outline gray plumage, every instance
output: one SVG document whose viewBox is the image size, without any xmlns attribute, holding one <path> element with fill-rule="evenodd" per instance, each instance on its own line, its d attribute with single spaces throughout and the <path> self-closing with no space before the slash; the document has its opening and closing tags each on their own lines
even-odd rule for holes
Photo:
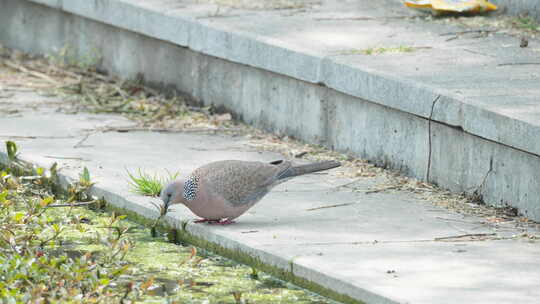
<svg viewBox="0 0 540 304">
<path fill-rule="evenodd" d="M 207 221 L 226 223 L 231 223 L 233 219 L 241 215 L 261 199 L 275 186 L 296 176 L 330 169 L 340 166 L 340 162 L 329 161 L 304 165 L 294 166 L 288 161 L 281 160 L 268 163 L 233 160 L 226 160 L 209 163 L 193 171 L 186 180 L 178 180 L 171 183 L 165 188 L 161 195 L 167 209 L 170 204 L 183 203 L 193 212 Z M 225 222 L 219 221 L 226 218 Z"/>
</svg>

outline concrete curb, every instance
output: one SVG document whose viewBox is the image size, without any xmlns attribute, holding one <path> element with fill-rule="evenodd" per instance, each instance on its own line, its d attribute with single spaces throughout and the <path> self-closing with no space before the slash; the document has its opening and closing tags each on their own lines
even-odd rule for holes
<svg viewBox="0 0 540 304">
<path fill-rule="evenodd" d="M 484 128 L 496 119 L 504 123 L 508 118 L 493 112 L 479 108 L 461 97 L 442 90 L 378 71 L 340 61 L 308 49 L 294 48 L 275 39 L 270 39 L 245 32 L 224 29 L 207 24 L 161 5 L 159 1 L 148 4 L 131 1 L 105 0 L 97 2 L 81 0 L 62 1 L 58 0 L 25 0 L 46 5 L 67 13 L 73 14 L 178 45 L 199 53 L 258 68 L 304 81 L 325 86 L 342 93 L 448 125 L 460 127 L 468 133 L 535 154 L 540 156 L 540 142 L 517 140 L 514 133 Z M 527 128 L 536 135 L 540 135 L 540 126 L 509 120 L 508 122 L 524 124 L 519 128 Z M 443 98 L 440 103 L 444 110 L 433 109 L 433 103 L 440 94 Z"/>
<path fill-rule="evenodd" d="M 501 206 L 512 205 L 532 219 L 540 220 L 540 206 L 534 198 L 540 196 L 540 140 L 540 125 L 537 120 L 538 109 L 527 112 L 537 96 L 468 96 L 444 85 L 437 86 L 397 75 L 390 70 L 374 67 L 366 62 L 328 55 L 325 51 L 288 42 L 225 24 L 217 24 L 207 19 L 199 19 L 165 1 L 138 2 L 133 0 L 71 1 L 32 0 L 23 1 L 1 0 L 18 12 L 2 18 L 13 21 L 0 32 L 0 39 L 13 46 L 40 53 L 46 52 L 67 42 L 76 43 L 81 54 L 95 43 L 106 53 L 102 67 L 125 77 L 133 77 L 141 70 L 149 82 L 170 84 L 207 104 L 224 106 L 249 123 L 337 149 L 349 151 L 388 167 L 399 169 L 409 175 L 432 182 L 455 191 L 479 191 L 487 203 Z M 508 72 L 498 65 L 508 63 L 508 57 L 487 55 L 493 68 L 485 71 L 479 84 L 485 92 L 494 91 L 490 86 L 504 80 L 502 75 L 493 80 L 485 78 L 496 73 L 503 75 Z M 33 24 L 36 28 L 47 27 L 54 39 L 45 39 L 32 35 L 20 35 L 30 27 L 23 22 L 38 11 L 49 21 Z M 134 49 L 171 59 L 170 63 L 142 54 L 132 54 Z M 485 49 L 511 41 L 501 36 Z M 460 56 L 465 52 L 449 49 L 447 57 Z M 54 10 L 34 6 L 27 11 L 22 7 L 31 7 L 30 2 L 48 6 Z M 532 51 L 524 50 L 523 58 L 533 58 Z M 110 41 L 121 41 L 114 47 L 102 37 L 107 35 Z M 518 110 L 504 106 L 515 103 L 523 106 Z M 172 67 L 184 68 L 189 73 L 180 73 Z M 278 104 L 291 99 L 297 102 Z M 531 79 L 527 85 L 537 87 Z M 523 177 L 531 182 L 522 184 Z M 523 168 L 518 172 L 511 168 Z"/>
</svg>

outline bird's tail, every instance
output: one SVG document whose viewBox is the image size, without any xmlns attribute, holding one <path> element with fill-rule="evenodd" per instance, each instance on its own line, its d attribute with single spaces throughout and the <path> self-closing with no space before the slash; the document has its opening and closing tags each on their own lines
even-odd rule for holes
<svg viewBox="0 0 540 304">
<path fill-rule="evenodd" d="M 295 166 L 291 167 L 282 173 L 279 177 L 279 179 L 283 179 L 311 173 L 321 171 L 327 170 L 341 166 L 341 163 L 336 161 L 325 161 L 323 162 L 315 163 L 304 165 Z"/>
</svg>

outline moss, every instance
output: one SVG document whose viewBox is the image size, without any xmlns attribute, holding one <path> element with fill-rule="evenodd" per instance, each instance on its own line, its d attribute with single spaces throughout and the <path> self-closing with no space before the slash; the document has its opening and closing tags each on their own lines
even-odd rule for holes
<svg viewBox="0 0 540 304">
<path fill-rule="evenodd" d="M 312 291 L 316 293 L 333 299 L 343 303 L 359 304 L 360 303 L 364 303 L 360 301 L 339 293 L 313 282 L 297 276 L 292 273 L 292 261 L 291 264 L 291 271 L 284 270 L 280 268 L 266 264 L 259 259 L 242 252 L 226 248 L 193 235 L 186 231 L 175 230 L 177 234 L 176 239 L 211 251 L 216 254 L 221 255 L 241 263 L 248 265 L 277 277 L 281 279 Z"/>
<path fill-rule="evenodd" d="M 107 211 L 128 215 L 127 220 L 122 220 L 114 225 L 129 228 L 125 236 L 132 246 L 125 256 L 125 260 L 130 266 L 131 271 L 124 277 L 139 286 L 152 280 L 151 288 L 141 295 L 137 302 L 152 303 L 162 303 L 165 297 L 169 302 L 179 301 L 183 303 L 239 303 L 235 298 L 244 299 L 246 303 L 327 303 L 331 301 L 276 279 L 265 273 L 260 273 L 258 279 L 251 278 L 252 268 L 199 248 L 188 246 L 179 246 L 167 241 L 166 235 L 180 237 L 185 231 L 168 230 L 156 237 L 151 237 L 148 228 L 131 220 L 128 214 L 133 214 L 134 218 L 148 222 L 148 220 L 124 210 L 108 206 Z M 54 208 L 47 211 L 50 216 L 70 222 L 79 218 L 76 229 L 67 229 L 63 235 L 62 243 L 58 254 L 65 252 L 75 257 L 81 256 L 90 251 L 94 256 L 106 254 L 107 246 L 100 241 L 110 230 L 105 229 L 111 218 L 106 212 L 97 212 L 84 208 L 72 209 L 70 218 L 66 218 L 64 210 Z"/>
<path fill-rule="evenodd" d="M 259 259 L 240 251 L 229 249 L 201 238 L 193 235 L 186 230 L 187 222 L 182 222 L 182 229 L 175 229 L 162 223 L 157 229 L 166 235 L 168 241 L 183 245 L 188 244 L 205 249 L 215 254 L 220 255 L 240 263 L 251 266 L 259 270 L 281 279 L 321 295 L 343 303 L 359 304 L 363 302 L 339 293 L 306 279 L 294 275 L 292 271 L 293 263 L 290 263 L 290 270 L 286 270 L 264 263 Z M 116 207 L 111 205 L 107 205 L 107 209 L 114 212 L 127 215 L 129 219 L 145 225 L 152 225 L 154 221 L 134 212 Z"/>
</svg>

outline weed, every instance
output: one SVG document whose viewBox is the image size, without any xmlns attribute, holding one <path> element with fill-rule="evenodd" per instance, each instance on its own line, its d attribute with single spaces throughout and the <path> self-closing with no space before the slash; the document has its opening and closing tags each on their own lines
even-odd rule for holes
<svg viewBox="0 0 540 304">
<path fill-rule="evenodd" d="M 17 154 L 18 149 L 16 143 L 11 141 L 6 141 L 6 149 L 9 161 L 12 162 L 16 160 Z"/>
<path fill-rule="evenodd" d="M 167 177 L 161 177 L 156 174 L 152 176 L 138 168 L 137 175 L 133 174 L 126 170 L 129 178 L 128 182 L 131 188 L 131 191 L 135 193 L 147 196 L 151 196 L 155 197 L 159 196 L 163 187 L 166 183 L 175 179 L 179 176 L 179 172 L 171 173 L 167 171 Z"/>
<path fill-rule="evenodd" d="M 68 186 L 68 193 L 70 196 L 67 202 L 70 203 L 75 201 L 79 201 L 86 202 L 90 201 L 93 199 L 87 191 L 95 184 L 91 180 L 90 174 L 88 169 L 85 166 L 83 170 L 79 175 L 79 180 L 72 185 Z M 56 173 L 56 166 L 54 165 L 52 166 L 55 167 L 54 173 L 51 166 L 51 174 L 57 174 Z"/>
<path fill-rule="evenodd" d="M 540 31 L 540 26 L 538 22 L 533 18 L 528 16 L 521 16 L 516 18 L 514 22 L 515 26 L 521 29 L 523 29 L 533 31 Z"/>
</svg>

